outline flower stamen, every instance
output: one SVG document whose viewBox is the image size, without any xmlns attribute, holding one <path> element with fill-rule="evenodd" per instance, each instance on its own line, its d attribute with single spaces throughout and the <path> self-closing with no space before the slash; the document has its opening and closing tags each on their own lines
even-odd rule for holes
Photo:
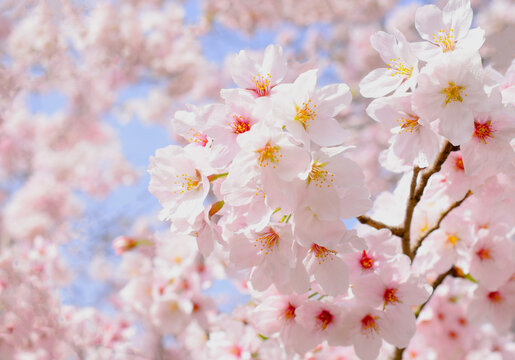
<svg viewBox="0 0 515 360">
<path fill-rule="evenodd" d="M 484 123 L 480 124 L 482 123 L 474 122 L 474 124 L 475 128 L 473 136 L 478 139 L 478 142 L 485 144 L 487 143 L 487 139 L 489 138 L 493 138 L 493 134 L 492 134 L 494 131 L 492 127 L 490 119 Z"/>
<path fill-rule="evenodd" d="M 270 93 L 271 87 L 270 88 L 271 80 L 271 76 L 268 72 L 266 75 L 258 74 L 257 76 L 253 76 L 251 81 L 255 84 L 255 88 L 250 90 L 254 91 L 259 97 L 268 95 Z"/>
<path fill-rule="evenodd" d="M 272 146 L 268 141 L 267 144 L 263 148 L 256 151 L 259 155 L 258 159 L 259 161 L 259 165 L 263 167 L 267 167 L 270 163 L 277 163 L 282 156 L 280 153 L 278 157 L 277 154 L 280 148 L 277 146 Z M 271 167 L 275 168 L 275 164 Z"/>
<path fill-rule="evenodd" d="M 393 70 L 390 76 L 398 76 L 406 79 L 407 78 L 411 77 L 413 69 L 413 67 L 411 67 L 406 63 L 402 61 L 400 57 L 394 59 L 390 59 L 389 63 L 387 65 L 389 70 Z"/>
<path fill-rule="evenodd" d="M 322 188 L 323 183 L 327 183 L 326 187 L 330 187 L 332 182 L 334 182 L 334 174 L 324 169 L 325 163 L 318 163 L 316 160 L 312 165 L 311 170 L 308 176 L 307 181 L 310 185 L 312 181 L 316 187 Z"/>
<path fill-rule="evenodd" d="M 196 170 L 195 176 L 191 176 L 186 173 L 180 174 L 176 174 L 174 184 L 177 189 L 172 192 L 175 194 L 183 194 L 188 191 L 194 190 L 199 188 L 201 179 L 200 171 Z"/>
<path fill-rule="evenodd" d="M 444 106 L 448 105 L 451 101 L 454 102 L 463 102 L 462 93 L 462 92 L 465 88 L 464 86 L 460 86 L 449 80 L 448 84 L 449 86 L 441 91 L 442 94 L 446 95 L 445 104 Z M 463 94 L 463 96 L 467 96 L 467 94 Z"/>
<path fill-rule="evenodd" d="M 257 247 L 259 243 L 260 247 L 260 251 L 265 253 L 266 254 L 270 253 L 268 252 L 273 252 L 274 248 L 277 248 L 279 245 L 279 236 L 271 227 L 259 235 L 262 235 L 256 239 L 255 240 L 256 244 L 253 245 Z"/>
<path fill-rule="evenodd" d="M 452 28 L 448 29 L 450 30 L 440 30 L 436 33 L 432 35 L 433 42 L 441 47 L 444 53 L 449 51 L 453 51 L 455 43 L 454 38 L 454 32 Z"/>
<path fill-rule="evenodd" d="M 308 100 L 308 102 L 303 102 L 301 106 L 295 105 L 296 114 L 294 119 L 295 121 L 299 121 L 305 130 L 310 126 L 309 122 L 314 120 L 316 116 L 316 112 L 315 109 L 318 105 L 311 105 L 311 100 Z"/>
<path fill-rule="evenodd" d="M 335 254 L 336 256 L 337 252 L 333 250 L 330 250 L 324 247 L 317 244 L 313 243 L 311 248 L 310 249 L 310 250 L 319 261 L 318 263 L 320 264 L 326 261 L 329 257 L 329 260 L 333 260 Z"/>
<path fill-rule="evenodd" d="M 234 119 L 230 124 L 231 128 L 232 128 L 234 133 L 237 134 L 241 134 L 246 132 L 250 130 L 250 123 L 244 116 L 238 115 L 233 115 L 233 119 Z"/>
</svg>

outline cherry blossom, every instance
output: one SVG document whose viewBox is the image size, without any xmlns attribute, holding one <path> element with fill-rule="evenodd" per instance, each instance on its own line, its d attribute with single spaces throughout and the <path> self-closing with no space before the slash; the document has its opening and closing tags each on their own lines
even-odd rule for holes
<svg viewBox="0 0 515 360">
<path fill-rule="evenodd" d="M 439 5 L 398 4 L 390 0 L 371 2 L 266 0 L 253 2 L 203 0 L 197 4 L 143 0 L 102 3 L 7 1 L 0 8 L 0 337 L 0 354 L 9 359 L 339 359 L 511 359 L 515 357 L 513 333 L 515 254 L 513 245 L 515 172 L 512 43 L 503 30 L 514 24 L 511 4 L 505 0 L 449 0 Z M 146 131 L 172 135 L 167 144 L 149 143 Z M 140 179 L 150 184 L 136 198 L 124 197 Z M 124 202 L 113 215 L 108 203 L 121 195 Z M 141 154 L 149 172 L 132 161 Z"/>
</svg>

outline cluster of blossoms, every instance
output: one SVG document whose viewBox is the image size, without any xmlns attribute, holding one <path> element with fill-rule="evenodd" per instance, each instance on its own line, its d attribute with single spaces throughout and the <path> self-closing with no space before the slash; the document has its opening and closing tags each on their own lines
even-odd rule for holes
<svg viewBox="0 0 515 360">
<path fill-rule="evenodd" d="M 70 286 L 72 270 L 84 265 L 70 264 L 71 250 L 59 247 L 74 240 L 94 237 L 99 228 L 106 232 L 98 220 L 87 222 L 88 206 L 95 200 L 102 199 L 123 185 L 134 184 L 139 175 L 123 154 L 120 140 L 114 126 L 106 121 L 106 115 L 120 114 L 119 118 L 131 118 L 135 113 L 145 121 L 159 122 L 180 101 L 205 98 L 219 79 L 210 75 L 212 67 L 202 56 L 195 28 L 185 26 L 185 11 L 179 4 L 154 1 L 86 2 L 60 1 L 7 0 L 0 3 L 0 359 L 54 359 L 92 358 L 113 359 L 114 354 L 138 353 L 129 348 L 136 330 L 125 315 L 114 318 L 102 315 L 98 309 L 63 306 L 60 288 Z M 162 87 L 154 88 L 148 99 L 127 99 L 119 94 L 120 90 L 158 79 Z M 197 76 L 211 79 L 207 81 L 195 81 Z"/>
<path fill-rule="evenodd" d="M 2 360 L 262 359 L 515 359 L 515 343 L 512 333 L 515 310 L 514 187 L 515 61 L 503 75 L 494 69 L 512 45 L 504 30 L 515 23 L 512 0 L 472 0 L 451 0 L 438 6 L 412 4 L 395 8 L 395 0 L 370 1 L 198 0 L 198 14 L 187 14 L 182 0 L 55 1 L 5 0 L 0 5 L 0 354 Z M 121 263 L 116 268 L 94 261 L 95 275 L 117 292 L 110 299 L 117 314 L 109 317 L 96 308 L 63 305 L 61 288 L 70 284 L 69 249 L 60 246 L 77 237 L 77 219 L 84 215 L 84 197 L 101 197 L 136 179 L 137 173 L 123 156 L 119 138 L 105 115 L 127 121 L 134 117 L 163 126 L 181 103 L 216 97 L 226 74 L 204 58 L 202 36 L 223 26 L 249 33 L 276 26 L 277 42 L 262 53 L 243 51 L 226 61 L 226 71 L 237 87 L 220 91 L 219 102 L 176 112 L 170 128 L 184 146 L 172 145 L 158 150 L 150 162 L 150 191 L 162 204 L 159 218 L 172 224 L 165 232 L 140 223 L 112 243 Z M 210 286 L 228 277 L 251 301 L 227 314 L 220 310 Z M 32 108 L 48 94 L 66 99 L 60 110 L 34 114 Z M 327 81 L 326 67 L 349 84 L 316 85 Z M 150 87 L 147 97 L 126 97 L 134 88 Z M 479 27 L 471 29 L 474 9 Z M 89 237 L 95 237 L 95 227 L 88 227 Z"/>
<path fill-rule="evenodd" d="M 195 240 L 203 257 L 222 259 L 229 273 L 242 278 L 257 305 L 240 315 L 269 345 L 256 348 L 256 336 L 244 342 L 243 329 L 236 340 L 231 326 L 223 336 L 216 330 L 208 344 L 218 339 L 226 350 L 225 357 L 260 356 L 279 344 L 281 357 L 337 355 L 341 346 L 351 346 L 360 359 L 372 359 L 392 353 L 397 358 L 477 358 L 492 351 L 507 359 L 515 353 L 508 332 L 514 313 L 513 277 L 515 270 L 512 215 L 515 203 L 509 195 L 513 190 L 514 151 L 511 143 L 515 128 L 512 92 L 513 65 L 504 76 L 490 68 L 484 69 L 478 52 L 485 39 L 481 28 L 470 29 L 473 13 L 468 1 L 452 0 L 442 9 L 430 4 L 416 10 L 415 26 L 423 41 L 410 43 L 400 31 L 374 33 L 370 41 L 387 65 L 371 72 L 359 83 L 362 96 L 376 99 L 369 104 L 366 114 L 391 130 L 390 147 L 381 154 L 381 164 L 388 170 L 404 174 L 394 192 L 382 192 L 371 204 L 361 168 L 347 157 L 346 134 L 336 115 L 348 110 L 351 98 L 348 86 L 340 84 L 317 87 L 318 71 L 312 70 L 301 72 L 289 68 L 281 47 L 270 45 L 260 57 L 242 51 L 230 61 L 231 75 L 238 88 L 221 90 L 222 103 L 206 105 L 177 112 L 173 121 L 174 132 L 189 143 L 185 146 L 172 145 L 158 150 L 151 160 L 149 190 L 161 202 L 160 220 L 171 220 L 172 239 Z M 362 224 L 350 231 L 342 220 L 357 217 Z"/>
</svg>

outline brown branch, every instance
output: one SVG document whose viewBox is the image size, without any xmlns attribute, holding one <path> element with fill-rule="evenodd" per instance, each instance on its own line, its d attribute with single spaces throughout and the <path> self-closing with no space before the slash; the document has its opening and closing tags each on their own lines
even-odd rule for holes
<svg viewBox="0 0 515 360">
<path fill-rule="evenodd" d="M 394 356 L 393 354 L 392 360 L 402 360 L 403 355 L 405 348 L 396 348 L 395 351 Z"/>
<path fill-rule="evenodd" d="M 440 171 L 441 167 L 451 152 L 459 150 L 459 147 L 455 147 L 448 141 L 447 141 L 440 153 L 438 157 L 432 167 L 423 171 L 420 178 L 420 183 L 418 184 L 414 199 L 418 204 L 423 194 L 425 188 L 430 177 L 435 173 Z"/>
<path fill-rule="evenodd" d="M 407 255 L 411 258 L 410 237 L 410 231 L 411 225 L 414 209 L 418 202 L 419 201 L 415 201 L 415 196 L 416 192 L 418 175 L 421 170 L 419 167 L 415 166 L 413 170 L 412 180 L 411 181 L 409 197 L 405 215 L 402 240 L 402 245 L 403 253 Z"/>
<path fill-rule="evenodd" d="M 415 316 L 417 319 L 419 315 L 428 302 L 430 301 L 436 289 L 444 280 L 447 276 L 459 277 L 463 277 L 462 273 L 460 269 L 455 267 L 456 266 L 452 266 L 448 271 L 439 275 L 435 280 L 432 285 L 433 290 L 429 297 L 415 312 Z"/>
<path fill-rule="evenodd" d="M 430 300 L 435 292 L 436 288 L 441 285 L 445 278 L 450 275 L 454 277 L 462 277 L 459 269 L 453 266 L 446 272 L 439 275 L 435 280 L 432 285 L 433 290 L 429 297 L 415 312 L 415 317 L 417 318 L 423 309 Z M 392 357 L 392 360 L 402 360 L 403 355 L 405 348 L 396 348 L 395 352 Z"/>
<path fill-rule="evenodd" d="M 433 232 L 439 228 L 444 218 L 454 209 L 460 206 L 468 197 L 472 195 L 472 191 L 469 190 L 464 197 L 460 200 L 452 204 L 446 211 L 442 213 L 435 226 L 434 226 L 425 233 L 418 241 L 412 252 L 413 256 L 414 258 L 416 254 L 423 241 Z"/>
<path fill-rule="evenodd" d="M 360 223 L 368 225 L 377 229 L 387 229 L 391 231 L 393 235 L 395 235 L 401 237 L 403 236 L 403 230 L 402 228 L 388 225 L 370 218 L 366 216 L 359 216 L 357 218 Z"/>
<path fill-rule="evenodd" d="M 454 146 L 448 141 L 447 141 L 434 163 L 431 167 L 421 171 L 421 169 L 415 166 L 413 170 L 413 176 L 410 188 L 410 193 L 404 222 L 402 242 L 403 253 L 407 255 L 413 260 L 413 254 L 411 251 L 410 228 L 415 207 L 420 201 L 429 180 L 432 175 L 440 171 L 441 167 L 448 157 L 451 152 L 460 149 Z M 417 185 L 417 179 L 420 172 L 421 172 L 420 179 Z"/>
</svg>

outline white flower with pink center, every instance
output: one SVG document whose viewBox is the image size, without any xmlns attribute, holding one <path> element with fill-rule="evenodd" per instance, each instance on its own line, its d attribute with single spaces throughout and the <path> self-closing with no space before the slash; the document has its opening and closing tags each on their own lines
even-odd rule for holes
<svg viewBox="0 0 515 360">
<path fill-rule="evenodd" d="M 258 122 L 267 115 L 269 108 L 265 102 L 256 102 L 254 97 L 249 93 L 240 89 L 227 89 L 221 94 L 225 101 L 224 105 L 219 105 L 210 115 L 205 126 L 205 131 L 208 136 L 216 140 L 216 145 L 221 145 L 226 147 L 226 163 L 230 162 L 234 157 L 240 148 L 237 142 L 238 136 L 249 131 L 254 124 Z"/>
<path fill-rule="evenodd" d="M 341 335 L 341 329 L 345 321 L 345 316 L 342 308 L 333 304 L 333 303 L 321 300 L 322 301 L 308 300 L 295 309 L 296 321 L 306 330 L 307 334 L 304 338 L 300 338 L 292 345 L 296 351 L 302 354 L 312 349 L 326 339 L 329 344 L 335 346 L 348 344 L 348 339 Z"/>
<path fill-rule="evenodd" d="M 436 230 L 425 239 L 418 251 L 413 263 L 413 266 L 423 273 L 433 272 L 437 274 L 443 273 L 450 269 L 453 264 L 459 267 L 463 267 L 468 258 L 468 254 L 473 241 L 472 228 L 472 222 L 463 220 L 463 214 L 450 213 L 442 222 L 439 229 Z"/>
<path fill-rule="evenodd" d="M 487 319 L 493 324 L 500 333 L 506 333 L 509 329 L 515 314 L 515 278 L 512 277 L 510 280 L 496 289 L 487 289 L 480 284 L 475 291 L 468 309 L 469 314 L 469 318 L 476 322 L 481 322 Z"/>
<path fill-rule="evenodd" d="M 469 271 L 473 278 L 477 280 L 481 286 L 489 290 L 495 290 L 510 278 L 515 270 L 514 255 L 514 248 L 513 243 L 509 238 L 495 235 L 486 230 L 479 231 L 478 238 L 470 252 L 470 267 Z"/>
<path fill-rule="evenodd" d="M 367 246 L 366 250 L 344 254 L 343 257 L 349 268 L 349 274 L 351 283 L 359 282 L 360 277 L 379 271 L 389 261 L 393 259 L 400 249 L 398 239 L 392 235 L 390 231 L 385 229 L 371 231 L 367 229 L 358 228 L 358 235 L 364 238 Z"/>
<path fill-rule="evenodd" d="M 484 31 L 479 28 L 469 30 L 472 22 L 473 12 L 470 5 L 470 0 L 449 0 L 445 7 L 441 10 L 436 5 L 427 5 L 418 9 L 415 16 L 415 25 L 421 37 L 428 42 L 414 43 L 413 45 L 419 58 L 425 61 L 429 61 L 442 54 L 447 54 L 459 50 L 464 50 L 468 52 L 473 52 L 479 50 L 484 41 Z"/>
<path fill-rule="evenodd" d="M 439 138 L 429 125 L 424 126 L 419 120 L 419 117 L 412 107 L 411 94 L 407 95 L 375 99 L 367 108 L 367 114 L 375 120 L 383 124 L 390 129 L 393 136 L 390 141 L 390 146 L 387 151 L 400 160 L 403 165 L 412 166 L 427 167 L 434 159 L 440 148 Z"/>
<path fill-rule="evenodd" d="M 444 58 L 433 65 L 427 65 L 418 77 L 418 86 L 412 95 L 413 108 L 420 117 L 420 122 L 424 125 L 439 119 L 439 132 L 454 145 L 459 145 L 469 140 L 474 131 L 474 113 L 483 110 L 486 100 L 486 94 L 483 88 L 481 77 L 482 70 L 479 59 L 456 54 Z"/>
<path fill-rule="evenodd" d="M 228 193 L 232 190 L 225 184 L 238 183 L 245 185 L 253 182 L 256 178 L 260 180 L 262 189 L 272 203 L 288 201 L 292 196 L 285 196 L 291 192 L 289 183 L 306 175 L 309 168 L 310 162 L 309 152 L 296 144 L 292 137 L 279 129 L 269 127 L 261 123 L 253 126 L 251 130 L 239 136 L 237 140 L 241 150 L 231 164 L 226 181 L 222 185 L 221 190 L 222 194 Z"/>
<path fill-rule="evenodd" d="M 470 189 L 474 192 L 481 186 L 489 175 L 481 173 L 474 176 L 467 176 L 464 165 L 461 151 L 453 151 L 449 156 L 443 165 L 439 174 L 431 179 L 432 184 L 434 184 L 434 188 L 438 189 L 452 200 L 457 201 L 462 199 Z"/>
<path fill-rule="evenodd" d="M 333 84 L 317 89 L 317 70 L 310 70 L 298 76 L 293 84 L 285 84 L 277 87 L 277 96 L 274 101 L 278 118 L 285 120 L 284 124 L 290 133 L 307 145 L 310 140 L 321 146 L 331 146 L 340 145 L 343 141 L 345 136 L 343 127 L 333 118 L 349 105 L 352 97 L 348 86 L 344 84 Z"/>
<path fill-rule="evenodd" d="M 304 183 L 299 183 L 296 192 L 299 202 L 298 207 L 309 207 L 319 220 L 337 220 L 341 218 L 351 218 L 365 213 L 371 206 L 368 190 L 364 187 L 364 177 L 361 168 L 354 162 L 345 157 L 343 147 L 324 148 L 312 153 L 311 167 Z"/>
<path fill-rule="evenodd" d="M 205 148 L 209 142 L 208 136 L 205 132 L 205 125 L 211 113 L 216 109 L 217 105 L 207 105 L 200 107 L 189 105 L 188 107 L 188 111 L 182 110 L 176 112 L 172 121 L 172 128 L 174 133 L 184 138 L 188 143 L 197 145 Z"/>
<path fill-rule="evenodd" d="M 206 175 L 202 174 L 196 164 L 196 159 L 191 157 L 183 148 L 175 145 L 171 145 L 165 148 L 158 149 L 155 156 L 150 159 L 151 162 L 148 171 L 151 177 L 149 186 L 149 190 L 160 202 L 163 208 L 160 212 L 160 218 L 164 220 L 173 218 L 187 219 L 191 224 L 204 209 L 204 201 L 209 191 L 210 185 Z"/>
<path fill-rule="evenodd" d="M 418 72 L 418 60 L 411 48 L 409 43 L 401 32 L 395 30 L 393 35 L 380 31 L 370 37 L 370 41 L 372 46 L 379 54 L 384 63 L 387 64 L 387 68 L 379 68 L 372 71 L 362 79 L 359 85 L 361 94 L 365 97 L 376 98 L 387 95 L 393 91 L 400 94 L 415 86 Z"/>
<path fill-rule="evenodd" d="M 415 318 L 409 307 L 422 304 L 429 296 L 429 292 L 426 285 L 419 279 L 410 273 L 410 261 L 407 256 L 399 254 L 396 258 L 383 267 L 379 272 L 360 277 L 359 281 L 353 284 L 353 292 L 357 300 L 362 304 L 381 308 L 386 311 L 394 311 L 394 317 L 397 315 L 402 316 L 406 313 L 410 313 L 414 322 Z"/>
<path fill-rule="evenodd" d="M 231 75 L 234 81 L 240 88 L 248 90 L 256 97 L 269 96 L 272 90 L 285 77 L 287 70 L 287 63 L 281 47 L 277 45 L 269 45 L 265 50 L 263 57 L 259 59 L 246 51 L 242 51 L 232 59 L 231 68 Z"/>
<path fill-rule="evenodd" d="M 296 309 L 307 301 L 307 297 L 294 294 L 290 295 L 278 295 L 265 297 L 263 301 L 257 306 L 252 314 L 251 319 L 253 323 L 259 332 L 268 337 L 277 335 L 280 338 L 286 349 L 293 349 L 298 348 L 298 341 L 309 336 L 309 332 L 297 322 Z"/>
<path fill-rule="evenodd" d="M 246 233 L 238 233 L 229 238 L 229 249 L 230 253 L 229 258 L 234 265 L 238 268 L 252 268 L 249 280 L 255 290 L 263 291 L 273 284 L 280 290 L 286 292 L 291 292 L 292 288 L 300 292 L 306 291 L 309 287 L 308 276 L 305 270 L 298 267 L 294 245 L 291 224 L 281 223 L 271 223 L 264 228 L 258 231 L 253 231 Z"/>
<path fill-rule="evenodd" d="M 342 332 L 342 336 L 348 339 L 352 344 L 357 355 L 363 360 L 376 360 L 384 340 L 400 348 L 406 347 L 415 332 L 415 323 L 406 313 L 404 318 L 395 319 L 391 318 L 390 314 L 384 312 L 370 307 L 360 305 L 351 307 Z"/>
<path fill-rule="evenodd" d="M 348 286 L 348 267 L 342 257 L 343 254 L 363 248 L 362 240 L 357 237 L 354 231 L 349 231 L 341 229 L 338 232 L 332 223 L 326 222 L 325 227 L 332 227 L 334 234 L 330 235 L 330 232 L 322 233 L 317 237 L 313 236 L 311 242 L 305 242 L 310 238 L 305 238 L 299 239 L 296 234 L 296 240 L 301 243 L 304 249 L 304 256 L 303 263 L 307 271 L 321 287 L 326 294 L 334 296 L 346 294 Z M 295 218 L 295 224 L 302 223 L 306 220 Z M 316 228 L 311 228 L 313 234 L 317 234 Z M 334 274 L 338 274 L 338 278 L 334 280 Z"/>
<path fill-rule="evenodd" d="M 515 157 L 514 150 L 510 144 L 515 135 L 515 117 L 506 111 L 497 111 L 497 112 L 478 114 L 474 119 L 474 131 L 472 136 L 469 141 L 462 144 L 460 148 L 462 153 L 464 169 L 467 175 L 473 175 L 489 173 L 493 175 L 506 168 L 507 165 L 512 163 Z"/>
</svg>

